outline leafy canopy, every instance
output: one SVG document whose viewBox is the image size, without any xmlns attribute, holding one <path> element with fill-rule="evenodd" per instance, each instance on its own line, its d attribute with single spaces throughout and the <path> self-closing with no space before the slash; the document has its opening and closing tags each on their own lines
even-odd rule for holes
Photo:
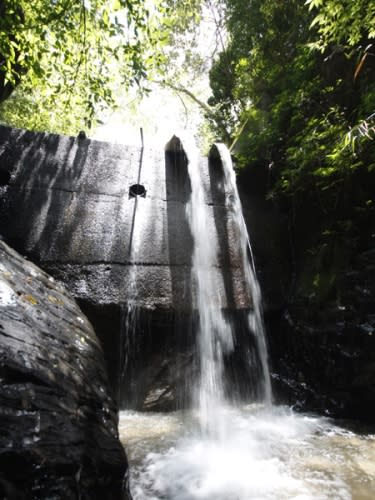
<svg viewBox="0 0 375 500">
<path fill-rule="evenodd" d="M 227 25 L 229 44 L 217 59 L 210 72 L 212 93 L 211 102 L 230 123 L 237 156 L 241 165 L 271 165 L 278 178 L 278 188 L 292 193 L 297 189 L 305 189 L 307 185 L 336 184 L 336 178 L 341 173 L 366 165 L 369 171 L 374 167 L 370 144 L 374 136 L 375 87 L 374 76 L 375 59 L 370 41 L 375 34 L 374 3 L 366 0 L 335 1 L 307 0 L 306 5 L 297 0 L 282 2 L 275 0 L 226 0 Z M 220 129 L 214 121 L 218 134 Z M 315 50 L 318 43 L 320 50 Z"/>
<path fill-rule="evenodd" d="M 299 234 L 294 235 L 295 241 L 304 239 L 305 249 L 312 258 L 309 292 L 328 283 L 331 288 L 337 285 L 337 280 L 354 248 L 370 237 L 375 218 L 373 195 L 375 167 L 375 52 L 374 47 L 375 25 L 375 3 L 371 0 L 308 0 L 304 3 L 299 0 L 225 0 L 227 18 L 228 44 L 216 60 L 210 72 L 212 94 L 211 103 L 218 111 L 213 123 L 216 132 L 223 140 L 218 123 L 223 114 L 230 125 L 232 149 L 244 174 L 257 171 L 264 172 L 268 198 L 289 209 L 290 227 L 298 227 Z M 310 221 L 297 225 L 296 220 Z M 325 259 L 316 258 L 324 253 Z"/>
<path fill-rule="evenodd" d="M 119 87 L 127 87 L 137 84 L 145 78 L 150 48 L 156 43 L 150 21 L 153 15 L 147 2 L 140 0 L 38 0 L 31 2 L 24 0 L 0 0 L 0 100 L 7 99 L 15 87 L 21 84 L 18 94 L 5 112 L 11 113 L 11 108 L 16 106 L 27 120 L 27 102 L 33 111 L 39 109 L 42 115 L 64 114 L 83 115 L 85 124 L 89 126 L 103 107 L 114 105 L 116 93 Z"/>
<path fill-rule="evenodd" d="M 316 26 L 318 31 L 318 41 L 311 45 L 324 51 L 331 44 L 342 45 L 346 47 L 352 47 L 357 46 L 362 43 L 367 39 L 369 41 L 375 39 L 375 3 L 371 0 L 306 0 L 306 4 L 316 15 L 312 22 L 311 26 Z"/>
</svg>

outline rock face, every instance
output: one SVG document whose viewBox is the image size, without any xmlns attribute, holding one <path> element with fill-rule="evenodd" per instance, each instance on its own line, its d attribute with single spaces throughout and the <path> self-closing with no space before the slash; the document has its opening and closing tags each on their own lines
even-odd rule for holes
<svg viewBox="0 0 375 500">
<path fill-rule="evenodd" d="M 282 205 L 279 198 L 274 201 L 265 199 L 270 180 L 268 167 L 257 171 L 248 171 L 239 176 L 239 186 L 245 211 L 244 214 L 253 246 L 259 279 L 263 293 L 274 393 L 278 402 L 290 404 L 297 409 L 315 411 L 333 416 L 354 418 L 374 422 L 375 416 L 375 310 L 374 306 L 375 286 L 375 255 L 374 214 L 358 228 L 359 237 L 348 242 L 339 234 L 333 252 L 323 252 L 328 246 L 321 245 L 320 232 L 320 218 L 327 219 L 327 215 L 321 213 L 308 198 L 298 211 L 290 210 L 286 200 Z M 358 179 L 353 191 L 361 189 L 372 193 L 375 180 L 373 173 L 363 180 Z M 311 252 L 312 243 L 317 241 L 323 251 L 315 254 Z M 320 278 L 320 290 L 316 286 L 315 277 Z M 330 288 L 331 278 L 335 278 L 335 286 Z"/>
<path fill-rule="evenodd" d="M 125 453 L 118 439 L 116 407 L 110 397 L 102 350 L 89 322 L 61 285 L 57 285 L 53 279 L 0 241 L 0 467 L 0 497 L 11 499 L 44 499 L 48 498 L 71 499 L 129 499 L 127 484 L 127 463 Z"/>
<path fill-rule="evenodd" d="M 159 151 L 49 134 L 39 134 L 0 126 L 0 234 L 17 250 L 30 257 L 49 273 L 66 284 L 92 323 L 104 349 L 111 386 L 115 395 L 138 409 L 175 409 L 184 399 L 184 388 L 195 375 L 194 356 L 194 290 L 191 284 L 192 239 L 186 215 L 186 207 L 190 192 L 185 155 L 175 140 L 169 145 L 176 150 L 164 153 L 162 144 Z M 331 295 L 316 297 L 312 285 L 317 268 L 331 267 L 337 256 L 342 258 L 340 237 L 333 253 L 312 257 L 310 250 L 319 235 L 321 219 L 327 217 L 306 199 L 303 212 L 283 206 L 284 200 L 266 200 L 266 194 L 273 181 L 272 169 L 262 167 L 251 172 L 245 170 L 239 178 L 239 187 L 263 293 L 275 393 L 279 401 L 335 415 L 371 419 L 374 406 L 375 326 L 373 301 L 375 280 L 374 247 L 365 233 L 375 226 L 373 218 L 357 228 L 358 245 L 355 241 L 345 265 L 338 266 L 340 287 Z M 237 236 L 226 203 L 227 194 L 221 188 L 220 168 L 214 162 L 201 159 L 197 166 L 203 173 L 205 201 L 210 212 L 210 225 L 207 229 L 207 239 L 217 232 L 221 251 L 213 269 L 221 295 L 229 299 L 221 304 L 238 328 L 243 312 L 251 306 L 244 291 L 236 245 Z M 239 337 L 236 341 L 237 351 L 227 361 L 229 377 L 249 380 L 237 374 L 238 365 L 246 370 L 245 350 Z M 374 174 L 369 175 L 352 190 L 368 192 L 369 202 L 375 187 Z M 144 194 L 136 197 L 131 188 L 139 184 L 144 187 L 137 192 Z M 333 273 L 318 276 L 329 283 Z M 129 302 L 138 306 L 129 314 Z M 303 285 L 309 273 L 309 285 Z"/>
<path fill-rule="evenodd" d="M 185 208 L 191 192 L 185 156 L 165 154 L 163 144 L 158 151 L 85 139 L 30 132 L 0 126 L 0 169 L 8 190 L 1 204 L 0 233 L 13 248 L 27 255 L 53 275 L 62 278 L 76 298 L 101 305 L 126 303 L 130 296 L 139 307 L 170 310 L 189 310 L 193 292 L 190 287 L 192 239 Z M 223 303 L 221 307 L 244 308 L 246 299 L 241 288 L 241 272 L 236 247 L 230 245 L 231 214 L 225 204 L 225 194 L 214 185 L 221 181 L 205 159 L 201 158 L 195 168 L 202 170 L 206 201 L 210 212 L 210 224 L 207 228 L 207 238 L 218 236 L 223 251 L 213 269 L 217 276 L 218 287 L 224 290 L 229 275 L 236 274 L 238 286 L 230 304 Z M 145 196 L 133 196 L 133 185 L 140 185 L 145 191 Z M 143 285 L 130 291 L 129 286 L 135 274 Z"/>
<path fill-rule="evenodd" d="M 280 399 L 288 402 L 298 408 L 312 410 L 336 416 L 360 419 L 373 423 L 375 419 L 375 313 L 373 301 L 375 294 L 375 243 L 372 247 L 360 253 L 354 258 L 351 268 L 347 270 L 342 279 L 342 292 L 339 304 L 333 300 L 320 304 L 308 298 L 292 296 L 277 323 L 273 317 L 269 324 L 271 335 L 271 349 L 274 370 L 277 374 L 275 378 L 275 383 Z"/>
</svg>

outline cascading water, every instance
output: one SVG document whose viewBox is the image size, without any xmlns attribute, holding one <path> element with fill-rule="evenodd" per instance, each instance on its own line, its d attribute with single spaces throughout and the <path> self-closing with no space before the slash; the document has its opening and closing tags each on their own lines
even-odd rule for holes
<svg viewBox="0 0 375 500">
<path fill-rule="evenodd" d="M 231 329 L 224 317 L 220 304 L 222 300 L 219 294 L 214 278 L 213 269 L 217 261 L 218 244 L 216 235 L 208 235 L 209 217 L 207 206 L 205 202 L 198 160 L 198 153 L 193 144 L 187 150 L 189 173 L 192 191 L 190 201 L 187 207 L 188 217 L 194 242 L 194 247 L 192 263 L 192 277 L 195 283 L 196 308 L 199 316 L 199 329 L 197 336 L 199 340 L 200 380 L 197 388 L 198 404 L 200 411 L 201 422 L 205 430 L 213 429 L 218 430 L 218 422 L 217 418 L 224 403 L 223 382 L 223 355 L 233 349 L 233 338 Z"/>
<path fill-rule="evenodd" d="M 266 337 L 263 318 L 261 293 L 259 283 L 257 279 L 252 249 L 246 225 L 244 220 L 241 203 L 237 187 L 235 174 L 229 150 L 222 144 L 215 144 L 217 149 L 222 163 L 224 176 L 224 190 L 227 195 L 227 202 L 230 206 L 235 223 L 239 230 L 239 244 L 242 257 L 242 266 L 248 288 L 252 299 L 253 307 L 248 316 L 249 325 L 255 337 L 257 348 L 262 370 L 262 376 L 258 382 L 261 387 L 263 396 L 263 400 L 265 404 L 271 404 L 272 396 L 271 384 L 267 350 Z"/>
<path fill-rule="evenodd" d="M 142 233 L 136 230 L 138 227 L 142 228 L 144 215 L 142 208 L 138 204 L 143 202 L 144 188 L 140 183 L 143 163 L 144 147 L 143 128 L 140 129 L 141 147 L 138 168 L 138 172 L 137 179 L 133 179 L 135 183 L 129 186 L 128 198 L 132 201 L 132 210 L 130 234 L 128 245 L 125 249 L 130 266 L 127 288 L 127 303 L 122 306 L 121 313 L 120 352 L 120 369 L 119 392 L 118 397 L 121 406 L 124 399 L 130 400 L 133 404 L 135 398 L 130 388 L 124 383 L 126 369 L 127 371 L 137 348 L 136 332 L 139 315 L 139 310 L 137 302 L 138 292 L 138 267 L 136 264 L 139 259 L 139 255 L 142 244 Z M 126 210 L 124 204 L 122 210 Z"/>
<path fill-rule="evenodd" d="M 372 500 L 375 489 L 375 435 L 339 427 L 326 418 L 295 414 L 290 408 L 271 406 L 272 397 L 263 324 L 260 293 L 251 256 L 251 249 L 243 218 L 229 153 L 223 146 L 217 145 L 223 171 L 227 208 L 234 226 L 242 261 L 241 265 L 253 305 L 247 319 L 254 337 L 262 374 L 260 378 L 261 394 L 259 403 L 231 405 L 225 391 L 225 357 L 234 349 L 235 335 L 231 322 L 225 318 L 217 261 L 220 250 L 202 185 L 202 175 L 196 150 L 192 147 L 186 148 L 189 161 L 188 169 L 191 182 L 191 199 L 187 208 L 190 227 L 195 241 L 192 261 L 196 308 L 199 313 L 199 341 L 200 375 L 196 385 L 198 413 L 194 410 L 177 411 L 166 414 L 154 413 L 121 412 L 119 429 L 130 459 L 131 485 L 133 500 L 359 500 Z"/>
<path fill-rule="evenodd" d="M 218 239 L 216 233 L 209 238 L 207 233 L 210 223 L 209 206 L 205 203 L 202 173 L 199 167 L 198 153 L 194 145 L 190 144 L 187 149 L 188 167 L 192 191 L 190 201 L 187 207 L 189 221 L 194 242 L 194 249 L 192 263 L 192 277 L 196 287 L 196 307 L 199 317 L 199 330 L 197 334 L 199 341 L 200 377 L 198 388 L 198 403 L 201 421 L 205 430 L 223 432 L 223 421 L 220 417 L 225 404 L 224 389 L 224 355 L 233 350 L 234 333 L 232 330 L 233 326 L 226 320 L 221 305 L 227 302 L 226 298 L 220 298 L 214 272 L 218 257 Z M 262 375 L 258 381 L 265 404 L 271 402 L 271 387 L 262 314 L 260 289 L 253 269 L 248 257 L 248 251 L 251 247 L 245 223 L 243 218 L 241 205 L 236 185 L 235 175 L 229 152 L 224 145 L 220 144 L 216 145 L 222 164 L 224 179 L 223 188 L 226 194 L 227 205 L 237 229 L 243 270 L 247 289 L 252 298 L 253 309 L 248 316 L 249 326 L 255 337 L 260 361 Z"/>
</svg>

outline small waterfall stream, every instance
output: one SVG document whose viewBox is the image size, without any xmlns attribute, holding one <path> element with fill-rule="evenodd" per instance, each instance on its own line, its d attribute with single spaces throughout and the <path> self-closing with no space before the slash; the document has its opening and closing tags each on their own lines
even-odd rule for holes
<svg viewBox="0 0 375 500">
<path fill-rule="evenodd" d="M 272 395 L 260 291 L 256 276 L 249 238 L 244 221 L 229 152 L 223 145 L 216 145 L 223 169 L 223 189 L 225 193 L 226 207 L 237 235 L 245 282 L 252 299 L 252 308 L 247 317 L 248 329 L 253 336 L 259 364 L 259 398 L 252 402 L 235 404 L 227 397 L 225 383 L 225 357 L 235 349 L 236 334 L 222 307 L 226 301 L 218 282 L 217 270 L 220 250 L 217 236 L 213 231 L 205 196 L 197 149 L 184 142 L 188 159 L 188 170 L 191 187 L 191 198 L 186 208 L 188 221 L 193 237 L 192 276 L 195 301 L 192 307 L 198 311 L 198 330 L 199 374 L 196 380 L 187 381 L 195 394 L 196 408 L 166 413 L 144 413 L 125 411 L 120 414 L 120 436 L 126 447 L 130 463 L 132 496 L 136 500 L 332 500 L 372 500 L 375 489 L 375 435 L 339 426 L 326 418 L 296 414 L 289 408 L 272 406 Z"/>
<path fill-rule="evenodd" d="M 231 329 L 223 314 L 220 304 L 222 300 L 215 282 L 213 268 L 217 262 L 218 244 L 217 235 L 208 235 L 209 221 L 208 207 L 205 203 L 202 178 L 201 179 L 198 158 L 198 153 L 192 144 L 187 150 L 188 162 L 188 168 L 192 190 L 190 202 L 187 207 L 188 217 L 193 238 L 194 246 L 192 265 L 192 277 L 196 287 L 196 301 L 194 305 L 198 312 L 199 322 L 199 330 L 197 334 L 199 345 L 198 349 L 200 365 L 200 377 L 197 389 L 197 399 L 202 426 L 206 431 L 218 430 L 218 417 L 225 401 L 223 389 L 223 354 L 233 349 L 233 337 Z"/>
<path fill-rule="evenodd" d="M 268 362 L 266 335 L 264 326 L 262 306 L 262 300 L 260 288 L 257 278 L 253 254 L 250 239 L 244 219 L 233 166 L 229 150 L 222 144 L 216 144 L 215 146 L 218 150 L 223 167 L 225 183 L 224 184 L 224 190 L 228 194 L 227 198 L 231 208 L 235 222 L 239 230 L 239 246 L 241 251 L 242 261 L 242 266 L 245 276 L 245 281 L 248 286 L 253 305 L 253 309 L 249 313 L 248 318 L 249 326 L 255 337 L 257 348 L 262 370 L 262 377 L 257 381 L 261 387 L 263 396 L 263 400 L 268 406 L 272 401 L 272 395 L 270 373 Z"/>
<path fill-rule="evenodd" d="M 198 337 L 199 341 L 200 378 L 197 390 L 197 398 L 202 427 L 207 431 L 223 432 L 223 422 L 220 418 L 221 411 L 226 405 L 224 393 L 224 355 L 233 350 L 235 334 L 233 327 L 224 316 L 222 302 L 227 303 L 227 297 L 221 298 L 213 270 L 218 261 L 218 238 L 216 234 L 208 236 L 210 208 L 205 202 L 204 195 L 202 172 L 199 167 L 198 152 L 191 142 L 187 147 L 188 167 L 192 191 L 190 201 L 187 207 L 189 221 L 194 242 L 194 249 L 192 263 L 192 278 L 196 286 L 196 302 L 195 307 L 198 311 L 199 325 Z M 251 297 L 253 308 L 248 314 L 249 328 L 254 335 L 261 365 L 261 376 L 258 381 L 261 391 L 263 401 L 267 404 L 271 404 L 271 387 L 267 356 L 267 351 L 262 314 L 260 289 L 256 277 L 249 238 L 236 185 L 235 175 L 229 151 L 222 143 L 216 145 L 223 171 L 223 190 L 225 194 L 226 205 L 236 227 L 236 231 L 246 286 Z"/>
</svg>

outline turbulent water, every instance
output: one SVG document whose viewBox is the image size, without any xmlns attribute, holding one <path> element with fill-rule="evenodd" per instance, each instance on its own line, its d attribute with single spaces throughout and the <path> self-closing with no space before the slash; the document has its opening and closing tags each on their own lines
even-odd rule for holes
<svg viewBox="0 0 375 500">
<path fill-rule="evenodd" d="M 285 407 L 273 407 L 265 336 L 263 325 L 260 290 L 256 278 L 250 243 L 243 217 L 229 153 L 223 146 L 217 145 L 223 168 L 223 182 L 228 212 L 237 229 L 239 250 L 242 257 L 242 268 L 254 308 L 248 315 L 249 328 L 254 335 L 261 367 L 259 381 L 262 403 L 239 406 L 231 406 L 224 396 L 224 356 L 233 349 L 234 334 L 220 307 L 221 298 L 215 277 L 219 249 L 217 235 L 208 235 L 210 214 L 204 198 L 203 183 L 196 150 L 190 145 L 187 150 L 189 175 L 192 191 L 187 213 L 194 242 L 192 273 L 196 303 L 192 305 L 199 312 L 198 341 L 200 376 L 190 384 L 196 393 L 196 409 L 182 412 L 147 414 L 123 411 L 120 415 L 120 436 L 127 450 L 131 470 L 130 485 L 134 500 L 329 500 L 373 500 L 375 496 L 375 435 L 350 429 L 324 418 L 297 414 Z"/>
<path fill-rule="evenodd" d="M 135 500 L 310 500 L 373 500 L 375 496 L 375 435 L 351 430 L 322 417 L 298 415 L 286 408 L 265 408 L 258 405 L 251 405 L 240 408 L 222 408 L 223 433 L 220 438 L 203 435 L 197 430 L 199 417 L 195 412 L 180 412 L 165 414 L 146 414 L 122 412 L 120 416 L 120 434 L 128 453 L 131 472 L 131 490 Z"/>
</svg>

